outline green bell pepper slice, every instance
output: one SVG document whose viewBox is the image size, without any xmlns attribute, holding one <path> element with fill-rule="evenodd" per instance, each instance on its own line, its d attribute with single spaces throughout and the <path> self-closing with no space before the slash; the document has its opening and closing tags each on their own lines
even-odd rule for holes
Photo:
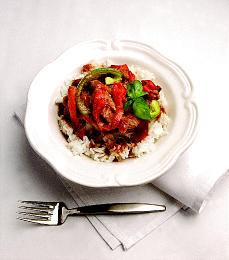
<svg viewBox="0 0 229 260">
<path fill-rule="evenodd" d="M 82 115 L 88 115 L 90 111 L 88 109 L 84 104 L 80 97 L 83 89 L 88 82 L 95 78 L 97 78 L 103 75 L 109 74 L 110 75 L 114 76 L 115 83 L 116 82 L 120 82 L 122 79 L 122 73 L 118 70 L 111 68 L 99 68 L 91 71 L 83 78 L 82 78 L 77 87 L 78 92 L 77 90 L 76 102 L 79 110 Z"/>
</svg>

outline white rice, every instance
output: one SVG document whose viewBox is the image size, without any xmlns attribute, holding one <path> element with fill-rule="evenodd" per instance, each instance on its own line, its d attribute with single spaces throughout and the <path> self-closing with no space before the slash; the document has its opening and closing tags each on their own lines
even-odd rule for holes
<svg viewBox="0 0 229 260">
<path fill-rule="evenodd" d="M 77 155 L 79 156 L 86 155 L 90 157 L 96 161 L 107 162 L 112 162 L 116 157 L 118 160 L 122 160 L 128 158 L 131 151 L 131 156 L 138 157 L 153 151 L 155 147 L 155 142 L 161 137 L 168 134 L 167 130 L 169 119 L 167 115 L 161 112 L 161 116 L 158 121 L 152 120 L 149 124 L 149 129 L 148 136 L 140 142 L 133 148 L 127 146 L 124 151 L 118 154 L 114 151 L 107 155 L 105 152 L 105 147 L 97 148 L 90 148 L 90 141 L 87 136 L 83 136 L 83 141 L 74 134 L 73 135 L 73 130 L 62 118 L 58 116 L 58 121 L 60 130 L 67 136 L 67 148 L 71 151 L 73 155 Z M 154 74 L 137 66 L 132 65 L 128 67 L 135 75 L 138 80 L 146 79 L 151 80 L 155 82 L 156 78 Z M 68 87 L 70 86 L 72 80 L 79 78 L 84 76 L 86 74 L 80 74 L 80 75 L 69 77 L 60 88 L 60 96 L 57 98 L 56 103 L 60 103 L 63 102 L 63 97 L 67 95 L 68 91 Z M 159 102 L 166 110 L 166 99 L 162 89 L 160 92 L 160 98 Z M 93 63 L 93 66 L 96 68 L 101 67 L 101 65 Z M 105 66 L 109 66 L 111 62 L 107 61 Z"/>
</svg>

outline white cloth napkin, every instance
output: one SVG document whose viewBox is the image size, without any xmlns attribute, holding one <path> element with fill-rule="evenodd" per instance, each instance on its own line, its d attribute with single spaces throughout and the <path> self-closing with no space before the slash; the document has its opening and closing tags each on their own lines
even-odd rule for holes
<svg viewBox="0 0 229 260">
<path fill-rule="evenodd" d="M 141 202 L 162 204 L 166 205 L 166 212 L 149 214 L 118 216 L 87 216 L 88 219 L 111 249 L 114 249 L 121 244 L 125 251 L 171 217 L 184 206 L 189 207 L 196 212 L 200 212 L 206 204 L 217 183 L 225 178 L 229 173 L 227 156 L 226 152 L 220 153 L 216 157 L 217 146 L 209 147 L 209 137 L 205 133 L 203 128 L 194 144 L 180 157 L 173 167 L 162 176 L 150 184 L 135 187 L 115 188 L 104 188 L 100 189 L 84 187 L 73 183 L 61 177 L 59 178 L 72 196 L 77 205 L 81 206 L 85 205 L 102 203 L 117 202 Z M 25 112 L 25 105 L 18 108 L 15 114 L 23 125 Z"/>
</svg>

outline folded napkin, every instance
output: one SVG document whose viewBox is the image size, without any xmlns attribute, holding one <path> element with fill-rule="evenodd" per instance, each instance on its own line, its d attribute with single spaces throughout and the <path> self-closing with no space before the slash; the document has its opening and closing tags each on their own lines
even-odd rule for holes
<svg viewBox="0 0 229 260">
<path fill-rule="evenodd" d="M 166 205 L 167 210 L 163 213 L 116 216 L 87 216 L 88 219 L 111 249 L 115 249 L 117 246 L 122 245 L 125 251 L 166 221 L 184 207 L 189 207 L 196 212 L 200 212 L 206 204 L 217 183 L 221 181 L 229 174 L 226 153 L 220 154 L 217 158 L 212 150 L 219 148 L 217 146 L 209 147 L 209 136 L 205 133 L 203 128 L 194 144 L 180 157 L 173 167 L 162 176 L 149 184 L 134 187 L 116 188 L 98 188 L 100 189 L 86 187 L 73 183 L 61 177 L 59 177 L 62 182 L 78 206 L 93 204 L 116 202 L 140 202 L 162 204 Z M 26 105 L 17 108 L 19 109 L 14 113 L 23 125 Z"/>
</svg>

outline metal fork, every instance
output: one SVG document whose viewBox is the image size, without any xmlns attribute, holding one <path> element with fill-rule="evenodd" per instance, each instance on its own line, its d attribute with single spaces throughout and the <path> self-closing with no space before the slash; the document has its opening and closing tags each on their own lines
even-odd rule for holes
<svg viewBox="0 0 229 260">
<path fill-rule="evenodd" d="M 107 204 L 93 205 L 69 209 L 66 206 L 63 202 L 52 202 L 30 201 L 19 201 L 20 205 L 17 207 L 25 211 L 16 212 L 21 215 L 25 215 L 26 217 L 17 216 L 17 219 L 25 221 L 39 224 L 52 225 L 60 225 L 64 223 L 68 216 L 73 215 L 88 215 L 109 214 L 109 215 L 126 214 L 146 213 L 155 212 L 161 212 L 166 210 L 166 207 L 164 205 L 160 205 L 143 203 L 115 203 Z"/>
</svg>

